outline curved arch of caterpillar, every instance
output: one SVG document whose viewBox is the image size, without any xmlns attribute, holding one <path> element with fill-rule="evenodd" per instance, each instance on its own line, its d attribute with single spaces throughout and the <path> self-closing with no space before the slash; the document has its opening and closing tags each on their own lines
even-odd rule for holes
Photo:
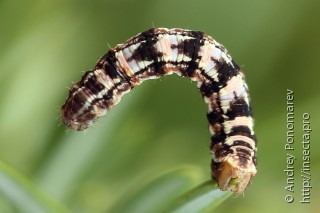
<svg viewBox="0 0 320 213">
<path fill-rule="evenodd" d="M 73 84 L 69 92 L 69 96 L 61 110 L 61 116 L 64 123 L 70 128 L 76 130 L 83 130 L 87 128 L 99 117 L 103 116 L 109 109 L 120 101 L 121 97 L 135 86 L 148 79 L 154 79 L 174 73 L 198 82 L 197 85 L 205 101 L 209 106 L 208 114 L 209 128 L 212 135 L 210 148 L 212 155 L 212 177 L 216 179 L 221 190 L 230 190 L 238 194 L 243 192 L 247 187 L 256 173 L 256 139 L 253 129 L 253 122 L 247 86 L 241 69 L 232 59 L 225 48 L 209 36 L 201 32 L 179 29 L 154 28 L 141 33 L 122 44 L 118 45 L 100 58 L 93 70 L 86 72 L 80 81 Z"/>
</svg>

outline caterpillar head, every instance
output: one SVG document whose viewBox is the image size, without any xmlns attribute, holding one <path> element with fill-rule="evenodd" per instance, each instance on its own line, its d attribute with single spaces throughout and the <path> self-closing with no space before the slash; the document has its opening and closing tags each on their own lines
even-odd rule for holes
<svg viewBox="0 0 320 213">
<path fill-rule="evenodd" d="M 254 162 L 250 159 L 246 159 L 244 164 L 242 163 L 241 156 L 240 157 L 236 155 L 233 155 L 226 158 L 225 160 L 218 164 L 213 162 L 212 165 L 213 177 L 217 180 L 219 188 L 223 191 L 230 190 L 236 194 L 240 194 L 244 192 L 246 188 L 250 185 L 252 179 L 256 174 L 257 171 Z"/>
</svg>

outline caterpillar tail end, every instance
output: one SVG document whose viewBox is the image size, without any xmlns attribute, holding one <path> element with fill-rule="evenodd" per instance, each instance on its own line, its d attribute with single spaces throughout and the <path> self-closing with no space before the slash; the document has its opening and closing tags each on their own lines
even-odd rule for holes
<svg viewBox="0 0 320 213">
<path fill-rule="evenodd" d="M 223 162 L 219 163 L 212 162 L 212 167 L 213 177 L 217 182 L 219 188 L 223 191 L 227 191 L 229 190 L 238 195 L 243 193 L 250 184 L 257 171 L 255 165 L 252 161 L 248 161 L 246 166 L 239 164 L 239 156 L 233 156 L 225 159 Z"/>
</svg>

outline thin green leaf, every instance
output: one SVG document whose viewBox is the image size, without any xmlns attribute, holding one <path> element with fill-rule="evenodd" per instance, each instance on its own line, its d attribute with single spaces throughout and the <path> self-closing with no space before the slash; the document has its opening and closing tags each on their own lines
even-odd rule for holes
<svg viewBox="0 0 320 213">
<path fill-rule="evenodd" d="M 43 192 L 40 188 L 24 175 L 15 169 L 4 162 L 0 161 L 0 192 L 18 208 L 21 212 L 34 213 L 68 213 L 69 211 L 62 205 Z"/>
<path fill-rule="evenodd" d="M 223 192 L 215 186 L 217 185 L 211 180 L 200 185 L 189 192 L 180 197 L 166 212 L 183 213 L 191 213 L 206 212 L 211 211 L 220 205 L 220 204 L 233 194 L 230 192 Z"/>
<path fill-rule="evenodd" d="M 138 180 L 126 191 L 122 192 L 119 198 L 117 203 L 113 206 L 111 206 L 110 211 L 120 213 L 127 213 L 125 212 L 136 213 L 163 212 L 163 208 L 168 205 L 176 198 L 184 192 L 188 188 L 195 183 L 198 182 L 201 177 L 201 171 L 196 167 L 191 166 L 187 166 L 180 169 L 175 170 L 164 174 L 157 177 L 151 177 L 147 175 Z M 142 186 L 137 183 L 144 181 Z"/>
</svg>

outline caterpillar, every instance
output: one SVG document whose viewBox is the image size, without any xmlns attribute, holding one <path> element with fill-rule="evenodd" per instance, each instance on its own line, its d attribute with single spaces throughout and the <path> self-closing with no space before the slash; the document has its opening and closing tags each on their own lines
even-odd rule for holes
<svg viewBox="0 0 320 213">
<path fill-rule="evenodd" d="M 210 148 L 212 156 L 211 162 L 212 178 L 216 180 L 219 187 L 222 191 L 230 190 L 236 194 L 243 193 L 256 174 L 257 157 L 256 137 L 253 130 L 253 120 L 247 85 L 241 68 L 236 64 L 228 53 L 224 46 L 215 41 L 212 37 L 202 32 L 176 28 L 172 29 L 160 28 L 153 28 L 135 36 L 111 49 L 99 59 L 94 69 L 86 72 L 80 81 L 73 84 L 69 91 L 69 96 L 61 109 L 61 117 L 66 126 L 74 130 L 80 131 L 90 127 L 95 120 L 103 115 L 121 100 L 122 96 L 136 86 L 149 79 L 157 79 L 164 75 L 176 74 L 183 77 L 187 77 L 196 82 L 204 100 L 209 106 L 207 115 L 211 137 L 211 143 Z"/>
</svg>

